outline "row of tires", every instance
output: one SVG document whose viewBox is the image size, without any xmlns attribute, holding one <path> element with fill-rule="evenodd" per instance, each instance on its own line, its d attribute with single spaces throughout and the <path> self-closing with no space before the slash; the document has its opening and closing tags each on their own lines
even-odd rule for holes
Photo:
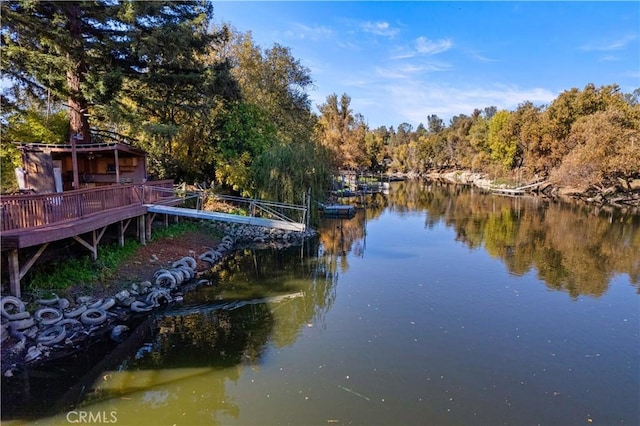
<svg viewBox="0 0 640 426">
<path fill-rule="evenodd" d="M 224 257 L 225 253 L 232 249 L 235 244 L 235 239 L 230 236 L 226 234 L 218 245 L 216 249 L 210 249 L 201 254 L 198 259 L 212 264 L 215 263 Z"/>
<path fill-rule="evenodd" d="M 197 264 L 193 257 L 187 256 L 174 262 L 171 267 L 156 270 L 151 281 L 132 284 L 129 290 L 124 290 L 112 297 L 96 300 L 89 297 L 79 297 L 75 306 L 67 299 L 55 295 L 49 298 L 36 300 L 39 307 L 32 313 L 27 310 L 24 302 L 15 296 L 5 296 L 0 299 L 0 315 L 2 319 L 2 342 L 12 336 L 25 348 L 28 341 L 34 343 L 27 351 L 25 358 L 27 362 L 37 359 L 43 355 L 42 346 L 49 347 L 72 344 L 74 337 L 81 334 L 88 335 L 107 324 L 114 329 L 123 325 L 114 325 L 115 319 L 119 316 L 117 312 L 126 309 L 135 314 L 146 314 L 165 304 L 171 303 L 174 299 L 172 293 L 179 286 L 195 277 Z M 231 237 L 225 236 L 215 251 L 211 250 L 210 257 L 205 253 L 198 258 L 213 263 L 222 258 L 224 253 L 233 247 L 234 241 Z"/>
</svg>

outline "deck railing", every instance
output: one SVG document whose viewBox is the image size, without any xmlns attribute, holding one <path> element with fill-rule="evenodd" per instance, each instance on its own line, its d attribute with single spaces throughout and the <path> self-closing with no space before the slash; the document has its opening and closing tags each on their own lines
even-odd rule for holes
<svg viewBox="0 0 640 426">
<path fill-rule="evenodd" d="M 7 231 L 51 225 L 57 223 L 80 219 L 90 215 L 121 207 L 151 203 L 156 202 L 157 193 L 144 188 L 153 187 L 172 188 L 173 184 L 172 180 L 154 181 L 141 185 L 112 185 L 57 193 L 26 195 L 4 196 L 0 197 L 0 230 Z"/>
</svg>

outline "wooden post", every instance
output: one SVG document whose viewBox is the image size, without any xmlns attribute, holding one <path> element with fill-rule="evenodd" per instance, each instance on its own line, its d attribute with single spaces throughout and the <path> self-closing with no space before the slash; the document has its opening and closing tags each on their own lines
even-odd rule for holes
<svg viewBox="0 0 640 426">
<path fill-rule="evenodd" d="M 117 146 L 114 150 L 115 166 L 116 180 L 116 184 L 119 184 L 120 182 L 119 160 L 119 158 Z"/>
<path fill-rule="evenodd" d="M 125 224 L 124 226 L 124 221 L 120 221 L 119 224 L 119 229 L 118 236 L 119 246 L 122 247 L 124 246 L 125 241 L 124 236 L 126 229 Z"/>
<path fill-rule="evenodd" d="M 71 138 L 72 158 L 72 162 L 73 184 L 73 189 L 76 190 L 80 189 L 79 185 L 78 168 L 77 154 L 76 145 L 76 135 L 72 133 Z"/>
<path fill-rule="evenodd" d="M 142 215 L 138 217 L 138 231 L 139 241 L 142 245 L 146 245 L 146 237 L 145 214 L 142 214 Z"/>
<path fill-rule="evenodd" d="M 9 251 L 8 260 L 8 264 L 10 279 L 10 294 L 17 297 L 21 297 L 20 278 L 20 273 L 18 253 L 18 249 L 13 249 Z"/>
<path fill-rule="evenodd" d="M 96 230 L 93 230 L 92 233 L 92 245 L 93 249 L 91 250 L 92 256 L 92 260 L 95 261 L 97 260 L 97 248 L 99 240 L 99 239 L 96 234 Z"/>
<path fill-rule="evenodd" d="M 120 247 L 123 247 L 125 243 L 125 234 L 127 229 L 131 222 L 132 218 L 129 218 L 126 222 L 125 224 L 125 221 L 120 221 L 119 224 L 119 243 Z"/>
<path fill-rule="evenodd" d="M 145 229 L 146 235 L 146 240 L 152 241 L 152 225 L 156 215 L 155 213 L 151 213 L 153 214 L 148 214 L 148 217 L 144 220 L 146 220 L 146 231 Z"/>
</svg>

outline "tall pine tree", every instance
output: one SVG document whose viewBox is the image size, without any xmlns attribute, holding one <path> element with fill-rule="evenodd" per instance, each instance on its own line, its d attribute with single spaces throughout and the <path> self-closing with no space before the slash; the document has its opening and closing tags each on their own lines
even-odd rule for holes
<svg viewBox="0 0 640 426">
<path fill-rule="evenodd" d="M 104 106 L 117 99 L 117 95 L 123 88 L 123 81 L 141 82 L 130 86 L 134 91 L 151 83 L 163 85 L 167 93 L 179 87 L 193 87 L 194 80 L 205 71 L 196 59 L 205 53 L 214 36 L 206 32 L 212 13 L 211 3 L 203 1 L 162 1 L 146 2 L 107 0 L 81 1 L 45 1 L 23 0 L 1 2 L 2 23 L 1 38 L 3 54 L 0 62 L 4 75 L 36 96 L 43 97 L 49 91 L 68 106 L 71 135 L 79 135 L 82 142 L 91 142 L 89 117 L 94 106 Z M 171 111 L 163 106 L 149 105 L 150 109 L 165 119 Z"/>
</svg>

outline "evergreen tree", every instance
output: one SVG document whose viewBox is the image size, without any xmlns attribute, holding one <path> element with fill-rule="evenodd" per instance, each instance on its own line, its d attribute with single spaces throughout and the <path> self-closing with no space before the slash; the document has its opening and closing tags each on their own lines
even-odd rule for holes
<svg viewBox="0 0 640 426">
<path fill-rule="evenodd" d="M 96 106 L 104 106 L 113 101 L 122 88 L 125 76 L 143 82 L 158 78 L 168 86 L 178 87 L 184 83 L 183 77 L 196 70 L 190 65 L 195 52 L 203 52 L 212 37 L 205 32 L 212 9 L 211 3 L 195 1 L 162 1 L 146 2 L 105 0 L 85 1 L 22 1 L 1 2 L 3 55 L 0 64 L 6 76 L 35 95 L 42 97 L 49 91 L 58 99 L 67 103 L 71 132 L 85 142 L 90 142 L 90 127 L 89 118 Z M 153 103 L 149 109 L 158 109 Z"/>
</svg>

